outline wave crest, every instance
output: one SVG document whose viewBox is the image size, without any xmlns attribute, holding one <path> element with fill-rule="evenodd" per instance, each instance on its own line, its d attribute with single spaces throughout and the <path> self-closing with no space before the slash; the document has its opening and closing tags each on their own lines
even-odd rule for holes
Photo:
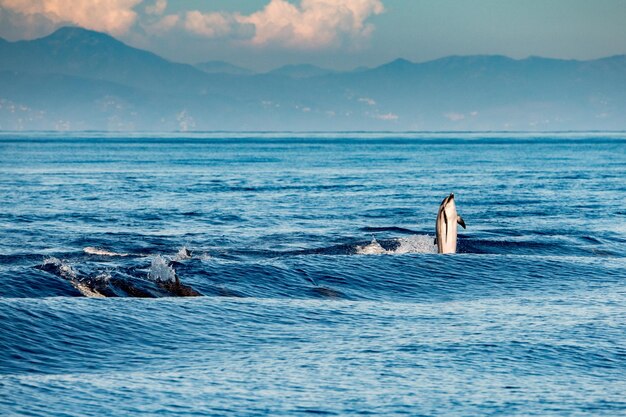
<svg viewBox="0 0 626 417">
<path fill-rule="evenodd" d="M 86 247 L 82 250 L 88 254 L 102 256 L 117 256 L 124 257 L 129 255 L 126 253 L 119 253 L 100 248 L 94 247 Z"/>
</svg>

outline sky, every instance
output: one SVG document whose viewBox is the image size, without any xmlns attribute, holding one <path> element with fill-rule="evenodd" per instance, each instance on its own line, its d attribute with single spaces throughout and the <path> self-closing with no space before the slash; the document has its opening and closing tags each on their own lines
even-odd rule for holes
<svg viewBox="0 0 626 417">
<path fill-rule="evenodd" d="M 376 66 L 401 57 L 417 63 L 449 55 L 500 54 L 516 58 L 539 56 L 572 59 L 590 59 L 626 53 L 626 0 L 232 0 L 0 0 L 0 36 L 11 41 L 45 36 L 61 26 L 73 25 L 108 33 L 133 46 L 149 50 L 174 61 L 189 63 L 221 60 L 262 72 L 287 64 L 311 64 L 334 69 L 351 69 L 363 66 Z"/>
</svg>

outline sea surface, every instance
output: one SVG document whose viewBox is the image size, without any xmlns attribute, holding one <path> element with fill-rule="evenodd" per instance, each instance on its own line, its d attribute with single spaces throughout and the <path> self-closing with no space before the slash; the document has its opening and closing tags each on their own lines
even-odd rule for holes
<svg viewBox="0 0 626 417">
<path fill-rule="evenodd" d="M 626 133 L 282 133 L 119 135 L 91 132 L 76 134 L 0 133 L 0 416 L 185 416 L 189 415 L 230 416 L 367 415 L 376 416 L 626 416 Z M 441 200 L 452 192 L 468 229 L 460 229 L 457 255 L 438 255 L 433 244 L 436 214 Z"/>
</svg>

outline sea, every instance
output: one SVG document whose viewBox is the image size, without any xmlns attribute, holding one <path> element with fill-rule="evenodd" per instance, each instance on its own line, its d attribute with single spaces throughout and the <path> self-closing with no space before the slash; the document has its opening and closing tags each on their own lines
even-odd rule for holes
<svg viewBox="0 0 626 417">
<path fill-rule="evenodd" d="M 220 132 L 145 134 L 4 132 L 0 134 L 0 416 L 29 416 L 622 416 L 626 413 L 626 132 L 392 132 L 244 133 Z M 459 228 L 458 254 L 438 254 L 434 244 L 436 215 L 441 201 L 452 192 L 467 229 Z"/>
</svg>

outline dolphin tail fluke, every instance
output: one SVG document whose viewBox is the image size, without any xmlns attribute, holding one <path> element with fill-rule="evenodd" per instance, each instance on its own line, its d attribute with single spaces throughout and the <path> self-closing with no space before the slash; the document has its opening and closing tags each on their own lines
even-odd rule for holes
<svg viewBox="0 0 626 417">
<path fill-rule="evenodd" d="M 460 225 L 465 229 L 466 229 L 466 225 L 462 217 L 461 216 L 457 216 L 457 223 Z"/>
</svg>

